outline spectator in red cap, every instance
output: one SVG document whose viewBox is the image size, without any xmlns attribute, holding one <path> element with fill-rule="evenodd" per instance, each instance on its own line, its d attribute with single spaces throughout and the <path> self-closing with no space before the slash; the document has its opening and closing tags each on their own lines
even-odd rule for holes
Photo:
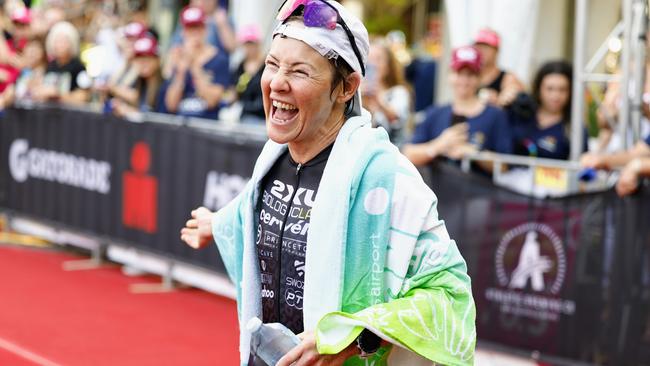
<svg viewBox="0 0 650 366">
<path fill-rule="evenodd" d="M 498 54 L 501 41 L 499 36 L 493 29 L 484 28 L 479 31 L 475 39 L 474 46 L 478 49 L 481 54 L 483 62 L 480 78 L 481 86 L 479 91 L 481 98 L 492 104 L 502 107 L 509 105 L 514 101 L 518 93 L 524 91 L 524 85 L 515 75 L 498 67 Z"/>
<path fill-rule="evenodd" d="M 12 28 L 11 33 L 5 31 L 0 37 L 0 92 L 3 92 L 17 80 L 21 70 L 27 62 L 21 56 L 23 49 L 31 37 L 30 25 L 32 20 L 30 10 L 24 6 L 19 6 L 12 9 L 9 17 L 12 23 Z"/>
<path fill-rule="evenodd" d="M 164 104 L 166 112 L 187 116 L 216 119 L 224 92 L 230 85 L 229 62 L 225 54 L 206 42 L 205 38 L 206 28 L 206 14 L 198 7 L 187 7 L 182 12 L 180 17 L 183 28 L 183 38 L 182 51 L 175 53 L 171 60 L 172 70 L 172 76 L 164 85 L 165 94 Z"/>
<path fill-rule="evenodd" d="M 159 50 L 157 39 L 152 34 L 144 34 L 133 43 L 133 63 L 137 72 L 137 78 L 131 85 L 125 86 L 119 88 L 119 93 L 115 93 L 110 101 L 110 106 L 113 113 L 118 116 L 130 119 L 137 119 L 140 112 L 149 112 L 158 111 L 162 103 L 159 91 L 162 80 L 160 67 Z"/>
<path fill-rule="evenodd" d="M 15 100 L 20 100 L 24 101 L 32 99 L 32 91 L 42 82 L 48 63 L 46 55 L 44 43 L 38 39 L 33 39 L 26 44 L 22 53 L 23 65 L 19 76 L 15 84 L 7 88 L 0 96 L 0 109 L 4 109 L 7 106 L 13 104 Z"/>
<path fill-rule="evenodd" d="M 512 141 L 505 112 L 486 103 L 476 95 L 480 84 L 481 62 L 481 54 L 474 46 L 466 46 L 455 49 L 452 54 L 450 81 L 453 97 L 451 104 L 431 107 L 426 111 L 425 119 L 417 125 L 411 143 L 404 146 L 403 153 L 416 165 L 427 165 L 439 157 L 445 157 L 455 160 L 460 159 L 479 150 L 486 150 L 501 153 L 512 153 Z M 478 165 L 485 171 L 492 171 L 492 164 L 482 163 Z"/>
<path fill-rule="evenodd" d="M 205 35 L 207 43 L 217 48 L 223 53 L 227 55 L 233 52 L 237 46 L 237 39 L 233 28 L 228 19 L 227 10 L 218 5 L 217 0 L 190 0 L 189 6 L 198 8 L 202 10 L 206 17 L 206 31 Z M 178 27 L 176 31 L 172 36 L 171 45 L 171 50 L 181 50 L 181 46 L 183 42 L 183 27 Z"/>
<path fill-rule="evenodd" d="M 122 34 L 118 42 L 119 47 L 124 58 L 123 63 L 110 77 L 106 83 L 95 85 L 95 89 L 100 92 L 104 98 L 101 100 L 109 100 L 114 96 L 122 96 L 129 93 L 138 77 L 138 71 L 134 61 L 134 43 L 139 39 L 146 36 L 155 37 L 149 30 L 147 26 L 141 22 L 133 21 L 124 26 L 121 32 Z"/>
<path fill-rule="evenodd" d="M 265 56 L 262 49 L 261 40 L 261 33 L 258 26 L 254 24 L 250 24 L 243 27 L 238 34 L 238 40 L 244 52 L 244 58 L 235 71 L 233 77 L 237 99 L 237 103 L 241 106 L 241 111 L 240 122 L 247 124 L 265 124 L 265 113 L 261 85 L 261 77 L 264 70 L 264 60 Z"/>
<path fill-rule="evenodd" d="M 16 51 L 21 52 L 24 47 L 29 40 L 32 36 L 30 27 L 32 20 L 31 12 L 28 8 L 24 7 L 18 7 L 12 12 L 11 16 L 11 20 L 13 24 L 14 31 L 13 32 L 13 46 Z"/>
</svg>

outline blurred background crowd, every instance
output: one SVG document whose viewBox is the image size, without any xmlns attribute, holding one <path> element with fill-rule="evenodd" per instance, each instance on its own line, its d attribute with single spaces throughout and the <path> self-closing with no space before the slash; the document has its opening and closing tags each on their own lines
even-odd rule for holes
<svg viewBox="0 0 650 366">
<path fill-rule="evenodd" d="M 226 2 L 214 0 L 192 0 L 176 4 L 175 25 L 163 33 L 150 23 L 152 16 L 148 1 L 118 0 L 44 0 L 38 1 L 4 0 L 0 15 L 0 26 L 3 30 L 0 42 L 0 109 L 16 103 L 58 103 L 91 109 L 137 121 L 143 112 L 154 112 L 209 119 L 219 123 L 264 124 L 264 111 L 259 84 L 268 42 L 268 26 L 254 21 L 233 21 Z M 474 32 L 464 46 L 443 48 L 440 19 L 431 17 L 424 37 L 412 48 L 404 31 L 395 30 L 373 34 L 368 69 L 363 85 L 363 106 L 373 114 L 374 123 L 388 130 L 391 139 L 416 165 L 424 165 L 440 157 L 454 160 L 482 151 L 564 160 L 570 156 L 570 128 L 573 72 L 571 61 L 563 59 L 537 60 L 538 68 L 529 73 L 531 82 L 525 81 L 512 70 L 503 69 L 503 34 L 485 26 Z M 607 169 L 635 162 L 629 170 L 636 181 L 646 163 L 638 160 L 650 154 L 649 139 L 640 142 L 623 155 L 610 153 L 621 150 L 621 136 L 617 136 L 616 120 L 619 112 L 620 88 L 615 80 L 598 88 L 602 102 L 592 103 L 584 122 L 582 164 L 586 167 Z M 386 29 L 400 22 L 376 25 L 381 19 L 371 16 L 367 20 L 370 29 Z M 610 73 L 618 73 L 617 62 L 609 60 L 606 65 Z M 493 166 L 481 163 L 477 170 L 490 175 Z M 650 131 L 645 117 L 642 124 L 643 137 Z M 648 104 L 642 103 L 643 116 L 650 116 Z M 446 64 L 428 61 L 447 59 Z"/>
</svg>

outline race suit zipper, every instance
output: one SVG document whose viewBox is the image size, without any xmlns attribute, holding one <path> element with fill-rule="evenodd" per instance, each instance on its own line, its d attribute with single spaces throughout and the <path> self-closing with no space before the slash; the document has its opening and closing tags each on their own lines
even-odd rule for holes
<svg viewBox="0 0 650 366">
<path fill-rule="evenodd" d="M 278 322 L 281 322 L 280 315 L 280 294 L 282 274 L 282 255 L 283 239 L 285 230 L 285 226 L 296 194 L 297 193 L 300 182 L 301 173 L 303 165 L 299 163 L 298 164 L 296 169 L 295 178 L 296 176 L 294 188 L 287 206 L 287 210 L 285 213 L 281 228 L 280 233 L 278 249 L 277 255 L 278 263 L 277 286 L 278 292 L 276 296 L 276 309 Z"/>
</svg>

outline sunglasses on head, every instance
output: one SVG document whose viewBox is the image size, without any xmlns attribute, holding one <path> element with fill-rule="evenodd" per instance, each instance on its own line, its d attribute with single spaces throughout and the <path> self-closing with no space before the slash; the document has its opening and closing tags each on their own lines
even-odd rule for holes
<svg viewBox="0 0 650 366">
<path fill-rule="evenodd" d="M 300 6 L 304 6 L 303 19 L 304 25 L 308 27 L 316 27 L 325 28 L 330 30 L 334 30 L 337 24 L 341 25 L 347 36 L 360 65 L 362 73 L 365 77 L 365 69 L 360 52 L 358 48 L 354 37 L 351 31 L 340 15 L 336 8 L 324 0 L 285 0 L 278 12 L 277 20 L 283 22 L 287 20 Z"/>
</svg>

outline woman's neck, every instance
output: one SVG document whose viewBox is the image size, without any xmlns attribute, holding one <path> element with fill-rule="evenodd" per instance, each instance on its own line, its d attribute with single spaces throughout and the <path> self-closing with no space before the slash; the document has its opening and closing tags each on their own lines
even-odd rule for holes
<svg viewBox="0 0 650 366">
<path fill-rule="evenodd" d="M 62 56 L 57 58 L 56 61 L 59 66 L 66 65 L 72 60 L 72 56 L 65 55 L 67 56 Z"/>
<path fill-rule="evenodd" d="M 544 129 L 552 126 L 556 124 L 561 122 L 563 118 L 562 112 L 558 112 L 550 111 L 542 107 L 538 109 L 537 114 L 537 123 L 539 127 Z"/>
<path fill-rule="evenodd" d="M 467 116 L 469 117 L 477 115 L 484 109 L 484 105 L 478 97 L 472 96 L 472 97 L 461 99 L 454 99 L 452 105 L 452 109 L 454 113 Z"/>
<path fill-rule="evenodd" d="M 288 148 L 291 155 L 292 159 L 298 163 L 303 164 L 307 163 L 335 141 L 345 121 L 343 111 L 334 123 L 327 123 L 316 133 L 314 137 L 306 140 L 296 141 L 288 143 Z"/>
<path fill-rule="evenodd" d="M 497 78 L 501 71 L 495 64 L 491 65 L 483 65 L 483 71 L 482 69 L 480 78 L 481 80 L 481 84 L 484 85 L 488 84 L 492 82 Z"/>
</svg>

